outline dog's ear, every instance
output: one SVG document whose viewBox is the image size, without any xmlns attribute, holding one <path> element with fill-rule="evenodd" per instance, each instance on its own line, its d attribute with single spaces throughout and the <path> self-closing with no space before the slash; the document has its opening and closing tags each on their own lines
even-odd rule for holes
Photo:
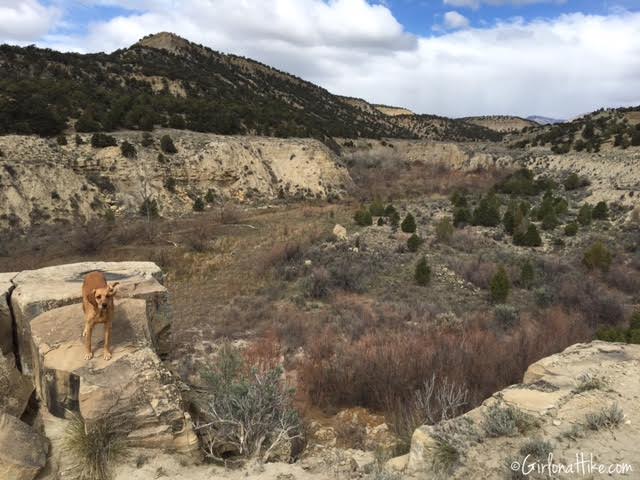
<svg viewBox="0 0 640 480">
<path fill-rule="evenodd" d="M 119 284 L 119 282 L 116 282 L 108 286 L 108 296 L 112 296 L 116 293 L 115 289 Z"/>
</svg>

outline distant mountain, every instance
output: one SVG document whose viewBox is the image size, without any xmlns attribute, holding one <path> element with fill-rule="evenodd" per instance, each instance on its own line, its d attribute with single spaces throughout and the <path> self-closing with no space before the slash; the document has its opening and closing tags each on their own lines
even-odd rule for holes
<svg viewBox="0 0 640 480">
<path fill-rule="evenodd" d="M 282 137 L 317 137 L 330 146 L 338 147 L 333 138 L 382 138 L 420 138 L 455 141 L 499 141 L 502 137 L 489 129 L 463 121 L 428 115 L 416 115 L 404 108 L 369 104 L 364 100 L 334 95 L 325 89 L 299 78 L 250 59 L 218 52 L 170 33 L 165 32 L 145 37 L 130 47 L 109 53 L 86 54 L 64 53 L 34 47 L 0 46 L 0 134 L 13 133 L 53 136 L 63 132 L 113 131 L 122 129 L 149 130 L 159 126 L 222 134 L 249 134 Z"/>
<path fill-rule="evenodd" d="M 531 116 L 527 117 L 527 120 L 534 122 L 540 125 L 551 125 L 565 122 L 566 120 L 550 118 L 551 117 L 537 116 L 533 115 L 535 116 Z"/>
<path fill-rule="evenodd" d="M 143 38 L 131 47 L 110 53 L 87 54 L 63 53 L 31 46 L 24 48 L 6 45 L 0 46 L 0 133 L 55 135 L 69 127 L 85 132 L 104 130 L 131 129 L 147 130 L 160 126 L 223 134 L 252 134 L 282 137 L 314 137 L 322 139 L 336 137 L 412 137 L 411 133 L 391 122 L 388 117 L 374 108 L 366 111 L 349 104 L 321 87 L 247 58 L 220 53 L 169 33 L 161 33 Z"/>
</svg>

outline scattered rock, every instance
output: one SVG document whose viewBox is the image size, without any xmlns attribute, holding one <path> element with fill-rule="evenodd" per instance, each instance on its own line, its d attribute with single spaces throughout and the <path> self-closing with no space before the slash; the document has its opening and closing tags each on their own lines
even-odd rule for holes
<svg viewBox="0 0 640 480">
<path fill-rule="evenodd" d="M 337 240 L 343 241 L 348 239 L 348 236 L 346 228 L 339 224 L 335 224 L 333 231 L 333 234 Z"/>
</svg>

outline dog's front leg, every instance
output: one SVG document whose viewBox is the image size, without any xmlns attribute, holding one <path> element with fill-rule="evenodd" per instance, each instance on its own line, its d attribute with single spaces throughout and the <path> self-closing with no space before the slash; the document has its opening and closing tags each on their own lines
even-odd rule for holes
<svg viewBox="0 0 640 480">
<path fill-rule="evenodd" d="M 85 355 L 84 360 L 90 360 L 93 356 L 91 343 L 92 333 L 94 325 L 92 321 L 88 321 L 85 326 Z"/>
<path fill-rule="evenodd" d="M 110 360 L 112 356 L 110 347 L 111 341 L 112 321 L 108 320 L 104 325 L 104 330 L 105 334 L 104 341 L 104 360 Z"/>
</svg>

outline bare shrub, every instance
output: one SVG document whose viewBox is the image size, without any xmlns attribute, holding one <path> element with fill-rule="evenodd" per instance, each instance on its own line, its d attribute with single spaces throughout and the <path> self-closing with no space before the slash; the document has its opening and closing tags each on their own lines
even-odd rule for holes
<svg viewBox="0 0 640 480">
<path fill-rule="evenodd" d="M 604 288 L 593 279 L 589 277 L 581 276 L 579 277 L 571 275 L 563 278 L 559 283 L 556 289 L 557 294 L 556 297 L 558 301 L 568 309 L 577 311 L 581 313 L 589 320 L 590 324 L 594 327 L 601 325 L 616 325 L 621 323 L 624 319 L 623 299 L 618 295 Z"/>
<path fill-rule="evenodd" d="M 313 270 L 309 276 L 304 279 L 303 284 L 303 289 L 306 296 L 313 299 L 322 299 L 328 297 L 330 290 L 330 274 L 324 267 L 318 267 Z"/>
<path fill-rule="evenodd" d="M 434 374 L 430 379 L 425 380 L 423 386 L 414 392 L 413 396 L 403 402 L 396 399 L 391 399 L 385 410 L 387 419 L 392 429 L 405 445 L 409 445 L 415 429 L 425 424 L 432 425 L 459 415 L 468 402 L 469 392 L 463 385 L 457 385 L 451 382 L 446 377 L 438 380 Z"/>
<path fill-rule="evenodd" d="M 268 329 L 263 335 L 242 351 L 242 355 L 244 360 L 244 364 L 261 372 L 268 372 L 278 367 L 282 362 L 281 354 L 282 348 L 276 331 L 272 329 Z"/>
<path fill-rule="evenodd" d="M 196 428 L 201 438 L 203 451 L 208 458 L 223 463 L 228 461 L 229 455 L 261 461 L 268 461 L 281 449 L 288 451 L 289 458 L 293 449 L 293 443 L 303 438 L 301 421 L 293 406 L 293 392 L 284 385 L 281 379 L 282 371 L 279 367 L 262 372 L 256 369 L 251 369 L 246 365 L 237 349 L 225 343 L 221 348 L 216 362 L 205 376 L 209 386 L 209 397 Z"/>
<path fill-rule="evenodd" d="M 451 259 L 450 264 L 452 269 L 466 280 L 479 288 L 486 289 L 490 288 L 491 281 L 498 270 L 497 264 L 493 262 L 484 260 L 479 256 L 471 260 L 465 260 Z"/>
<path fill-rule="evenodd" d="M 404 154 L 396 149 L 387 149 L 382 151 L 378 150 L 367 151 L 359 150 L 351 152 L 345 156 L 345 161 L 356 186 L 356 194 L 360 199 L 365 200 L 372 198 L 372 193 L 381 198 L 407 197 L 437 193 L 447 195 L 457 190 L 477 191 L 486 190 L 494 184 L 497 178 L 501 178 L 507 174 L 503 169 L 479 169 L 473 172 L 465 172 L 451 168 L 449 164 L 440 161 L 432 162 L 412 161 Z"/>
<path fill-rule="evenodd" d="M 366 329 L 364 334 L 352 340 L 336 333 L 335 327 L 327 328 L 308 349 L 308 354 L 300 368 L 300 380 L 312 404 L 326 408 L 361 406 L 380 410 L 393 409 L 396 402 L 405 403 L 434 375 L 438 378 L 447 378 L 450 384 L 467 386 L 469 406 L 474 406 L 494 392 L 519 381 L 530 364 L 543 357 L 561 350 L 569 345 L 592 338 L 593 331 L 589 328 L 583 316 L 568 313 L 559 307 L 540 312 L 539 317 L 522 314 L 519 323 L 507 333 L 491 328 L 492 320 L 488 313 L 480 314 L 464 319 L 466 329 L 432 328 L 396 331 L 381 323 L 376 328 Z M 369 322 L 378 321 L 374 314 Z"/>
<path fill-rule="evenodd" d="M 640 290 L 640 274 L 636 270 L 625 264 L 614 264 L 606 275 L 606 281 L 608 285 L 617 289 L 627 294 L 634 294 Z"/>
<path fill-rule="evenodd" d="M 301 241 L 292 240 L 292 241 L 276 243 L 259 261 L 259 269 L 263 274 L 273 269 L 276 271 L 279 277 L 285 277 L 286 269 L 298 263 L 302 260 L 303 252 L 303 245 Z"/>
<path fill-rule="evenodd" d="M 186 243 L 190 250 L 198 253 L 202 253 L 208 250 L 210 242 L 210 235 L 207 231 L 207 229 L 202 226 L 196 228 L 186 236 Z"/>
<path fill-rule="evenodd" d="M 227 203 L 220 207 L 220 223 L 225 224 L 234 224 L 242 222 L 242 211 L 236 206 L 232 204 Z"/>
</svg>

